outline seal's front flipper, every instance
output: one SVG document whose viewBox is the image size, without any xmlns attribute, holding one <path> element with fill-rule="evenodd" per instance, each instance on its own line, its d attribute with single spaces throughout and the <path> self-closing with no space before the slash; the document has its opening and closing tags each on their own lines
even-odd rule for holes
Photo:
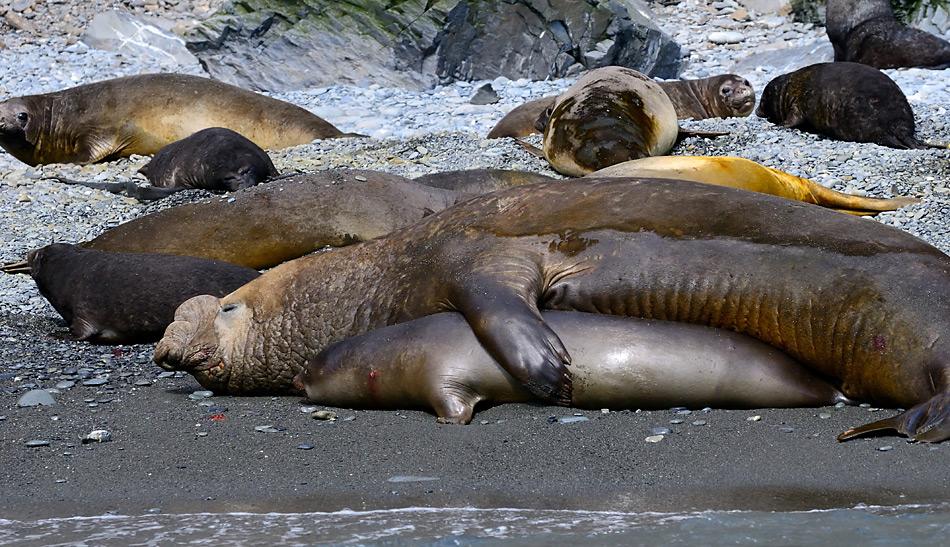
<svg viewBox="0 0 950 547">
<path fill-rule="evenodd" d="M 570 363 L 570 356 L 557 335 L 543 320 L 536 306 L 510 288 L 493 284 L 485 285 L 471 284 L 458 299 L 457 308 L 463 314 L 482 345 L 502 366 L 510 374 L 525 386 L 530 392 L 544 400 L 568 406 L 571 401 L 571 377 L 567 367 Z"/>
<path fill-rule="evenodd" d="M 466 425 L 470 423 L 473 417 L 474 407 L 478 402 L 478 398 L 472 399 L 471 397 L 461 396 L 452 392 L 443 387 L 436 400 L 432 401 L 433 409 L 438 416 L 437 422 L 441 424 L 449 424 Z"/>
<path fill-rule="evenodd" d="M 917 441 L 928 442 L 939 442 L 950 439 L 950 390 L 936 395 L 930 399 L 907 410 L 898 415 L 847 430 L 837 437 L 839 442 L 851 439 L 868 433 L 881 431 L 894 430 Z"/>
</svg>

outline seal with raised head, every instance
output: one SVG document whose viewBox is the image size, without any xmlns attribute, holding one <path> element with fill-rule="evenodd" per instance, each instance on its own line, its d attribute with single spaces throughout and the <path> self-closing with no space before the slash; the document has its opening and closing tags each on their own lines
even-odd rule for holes
<svg viewBox="0 0 950 547">
<path fill-rule="evenodd" d="M 890 68 L 915 67 L 941 69 L 950 66 L 950 42 L 920 29 L 904 25 L 895 18 L 890 0 L 828 0 L 826 10 L 826 32 L 833 46 L 835 55 L 834 60 L 840 62 L 855 62 L 881 69 Z"/>
<path fill-rule="evenodd" d="M 873 215 L 883 211 L 890 211 L 919 202 L 916 198 L 904 197 L 885 199 L 850 195 L 835 191 L 807 179 L 765 166 L 744 158 L 723 156 L 661 156 L 628 161 L 592 173 L 587 177 L 643 177 L 693 181 L 759 192 L 822 206 L 857 215 Z"/>
<path fill-rule="evenodd" d="M 950 437 L 950 416 L 935 403 L 950 397 L 950 256 L 896 228 L 773 196 L 687 181 L 612 178 L 570 180 L 524 186 L 476 197 L 381 238 L 285 263 L 223 298 L 203 297 L 183 303 L 156 349 L 155 361 L 168 369 L 214 369 L 223 374 L 281 370 L 288 379 L 329 344 L 377 328 L 449 310 L 462 312 L 482 346 L 503 368 L 536 395 L 564 404 L 571 403 L 570 354 L 540 314 L 540 309 L 569 310 L 692 323 L 737 331 L 777 348 L 823 377 L 831 379 L 848 398 L 918 410 L 928 405 L 912 434 L 919 440 L 937 441 Z"/>
<path fill-rule="evenodd" d="M 205 128 L 222 127 L 236 131 L 264 149 L 281 148 L 308 143 L 314 140 L 346 136 L 331 124 L 301 107 L 207 78 L 182 74 L 147 74 L 117 78 L 79 86 L 51 93 L 18 97 L 0 102 L 0 146 L 26 164 L 71 163 L 82 164 L 113 160 L 133 154 L 152 155 L 164 147 Z"/>
<path fill-rule="evenodd" d="M 846 62 L 814 64 L 778 77 L 767 83 L 756 114 L 775 124 L 818 134 L 837 140 L 873 143 L 898 149 L 914 149 L 935 147 L 918 140 L 913 111 L 900 87 L 883 72 L 863 64 Z"/>
<path fill-rule="evenodd" d="M 570 406 L 589 409 L 668 408 L 672 406 L 734 408 L 825 406 L 847 400 L 839 391 L 778 350 L 745 335 L 703 326 L 584 313 L 547 311 L 541 315 L 570 351 L 573 386 Z M 463 317 L 455 313 L 442 313 L 379 329 L 332 345 L 310 361 L 294 379 L 294 386 L 315 403 L 352 408 L 425 408 L 434 410 L 441 423 L 470 423 L 476 404 L 538 401 L 520 383 L 504 371 L 481 346 Z"/>
<path fill-rule="evenodd" d="M 733 74 L 725 74 L 702 79 L 661 81 L 656 82 L 667 94 L 673 105 L 678 119 L 696 119 L 742 117 L 750 115 L 755 108 L 755 94 L 753 88 L 746 78 Z M 512 110 L 501 119 L 487 135 L 488 139 L 507 137 L 519 138 L 544 131 L 544 125 L 558 96 L 548 96 L 525 103 Z"/>
<path fill-rule="evenodd" d="M 229 129 L 221 128 L 207 128 L 164 147 L 145 165 L 138 171 L 149 180 L 151 187 L 140 187 L 131 181 L 123 183 L 101 183 L 70 180 L 56 177 L 58 181 L 119 193 L 123 192 L 127 195 L 143 201 L 163 198 L 183 189 L 200 189 L 223 192 L 232 192 L 254 186 L 279 174 L 264 150 L 243 136 Z"/>
<path fill-rule="evenodd" d="M 176 309 L 180 304 L 197 295 L 224 295 L 260 276 L 259 272 L 223 262 L 188 257 L 148 254 L 114 253 L 83 249 L 74 245 L 58 243 L 31 251 L 28 257 L 30 272 L 40 292 L 68 324 L 72 338 L 98 343 L 113 344 L 153 342 L 159 339 L 167 326 L 172 322 Z"/>
</svg>

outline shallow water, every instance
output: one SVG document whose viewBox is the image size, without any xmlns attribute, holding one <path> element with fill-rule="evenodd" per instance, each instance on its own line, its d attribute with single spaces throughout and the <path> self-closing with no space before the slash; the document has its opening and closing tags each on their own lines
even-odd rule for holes
<svg viewBox="0 0 950 547">
<path fill-rule="evenodd" d="M 940 545 L 950 536 L 950 503 L 935 505 L 909 505 L 894 507 L 871 507 L 793 512 L 713 511 L 686 513 L 640 513 L 546 510 L 453 508 L 449 509 L 415 508 L 372 511 L 341 511 L 329 513 L 267 513 L 109 515 L 24 521 L 0 520 L 0 545 L 159 545 L 176 544 L 199 545 L 302 545 L 325 544 L 371 545 L 505 545 L 528 546 L 584 542 L 585 546 L 608 545 L 794 545 L 799 546 L 841 544 L 880 545 Z"/>
</svg>

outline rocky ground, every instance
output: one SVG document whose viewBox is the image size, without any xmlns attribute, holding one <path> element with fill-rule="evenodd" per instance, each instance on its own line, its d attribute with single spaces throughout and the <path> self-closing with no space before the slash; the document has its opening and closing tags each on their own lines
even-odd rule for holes
<svg viewBox="0 0 950 547">
<path fill-rule="evenodd" d="M 474 504 L 619 508 L 627 509 L 838 506 L 859 503 L 920 503 L 947 500 L 950 455 L 945 446 L 916 445 L 897 438 L 866 439 L 838 445 L 833 436 L 844 428 L 891 412 L 864 408 L 708 412 L 688 415 L 665 412 L 582 413 L 579 423 L 558 423 L 570 410 L 516 405 L 487 410 L 469 427 L 436 426 L 428 414 L 336 410 L 336 422 L 314 421 L 306 405 L 293 398 L 205 398 L 192 378 L 168 375 L 150 363 L 152 346 L 99 347 L 56 339 L 65 329 L 27 276 L 0 275 L 0 442 L 2 457 L 0 516 L 17 517 L 146 510 L 151 507 L 220 510 Z M 345 130 L 369 134 L 373 138 L 324 141 L 272 153 L 279 170 L 361 167 L 413 176 L 450 169 L 502 167 L 551 173 L 545 164 L 508 140 L 488 141 L 481 138 L 505 112 L 521 102 L 562 90 L 570 81 L 530 82 L 499 79 L 491 83 L 502 99 L 491 106 L 468 103 L 481 83 L 459 83 L 420 93 L 384 88 L 333 87 L 279 95 L 308 108 Z M 877 196 L 914 195 L 922 203 L 871 219 L 898 226 L 950 253 L 950 151 L 906 151 L 826 140 L 752 118 L 684 123 L 691 128 L 730 131 L 725 138 L 685 141 L 674 153 L 740 155 L 815 180 L 835 189 Z M 0 0 L 0 11 L 9 25 L 11 11 L 36 28 L 5 33 L 0 53 L 0 98 L 47 91 L 115 76 L 169 69 L 83 46 L 69 25 L 81 28 L 96 10 L 123 4 L 182 18 L 201 17 L 208 2 L 75 2 Z M 132 158 L 102 165 L 29 167 L 0 152 L 0 261 L 18 260 L 28 250 L 53 241 L 78 242 L 156 207 L 102 192 L 40 180 L 47 176 L 116 181 L 131 177 L 147 158 Z M 689 2 L 656 8 L 660 25 L 691 52 L 684 77 L 700 77 L 726 71 L 750 53 L 767 48 L 800 46 L 825 40 L 822 29 L 744 12 L 735 2 Z M 886 71 L 909 96 L 924 140 L 950 142 L 948 71 L 911 70 Z M 21 396 L 37 387 L 50 390 L 55 406 L 20 407 Z M 759 92 L 776 71 L 764 67 L 745 73 Z M 110 431 L 111 442 L 82 444 L 80 438 L 99 428 Z M 175 197 L 176 201 L 202 198 L 199 191 Z M 198 65 L 174 68 L 181 72 L 200 73 Z M 658 444 L 644 440 L 662 434 Z"/>
</svg>

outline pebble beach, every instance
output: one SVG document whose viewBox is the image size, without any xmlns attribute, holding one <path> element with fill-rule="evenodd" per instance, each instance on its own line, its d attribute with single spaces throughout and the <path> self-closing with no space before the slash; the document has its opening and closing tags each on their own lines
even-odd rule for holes
<svg viewBox="0 0 950 547">
<path fill-rule="evenodd" d="M 0 465 L 0 543 L 15 543 L 34 520 L 75 515 L 368 510 L 414 507 L 508 507 L 607 511 L 804 510 L 876 505 L 935 504 L 950 513 L 950 446 L 912 443 L 897 437 L 869 438 L 838 444 L 834 435 L 847 428 L 894 412 L 867 406 L 808 409 L 580 412 L 554 407 L 511 405 L 481 411 L 470 426 L 441 426 L 426 412 L 383 412 L 314 407 L 294 397 L 217 397 L 205 392 L 190 376 L 162 371 L 151 362 L 153 345 L 107 347 L 63 340 L 65 326 L 28 276 L 0 274 Z M 484 140 L 491 127 L 515 105 L 564 90 L 573 80 L 530 81 L 501 78 L 487 82 L 459 82 L 419 92 L 381 87 L 335 86 L 272 95 L 311 110 L 346 132 L 362 133 L 369 138 L 326 140 L 269 153 L 280 172 L 348 168 L 371 169 L 412 177 L 442 171 L 491 167 L 557 174 L 510 139 Z M 755 117 L 682 122 L 684 128 L 729 133 L 716 139 L 687 138 L 673 154 L 741 156 L 845 192 L 877 197 L 914 196 L 920 203 L 866 220 L 897 226 L 950 254 L 950 150 L 898 150 L 871 144 L 840 142 L 776 126 Z M 82 242 L 117 224 L 172 204 L 210 198 L 208 192 L 186 191 L 164 201 L 150 203 L 45 179 L 52 177 L 111 182 L 145 179 L 135 173 L 149 158 L 134 157 L 104 164 L 27 166 L 0 149 L 0 263 L 20 260 L 27 251 L 53 242 Z M 29 33 L 6 26 L 0 36 L 0 99 L 50 91 L 119 76 L 162 71 L 203 75 L 201 67 L 162 64 L 86 47 L 75 32 L 97 10 L 115 6 L 167 16 L 173 23 L 208 15 L 215 3 L 99 2 L 75 9 L 68 21 L 39 11 L 29 20 L 40 31 Z M 803 47 L 827 41 L 824 29 L 776 15 L 757 17 L 735 3 L 688 0 L 672 6 L 653 4 L 658 24 L 690 53 L 682 78 L 699 78 L 726 72 L 766 49 Z M 915 112 L 920 139 L 933 143 L 950 143 L 950 70 L 901 69 L 884 71 L 902 88 Z M 780 72 L 762 65 L 742 72 L 758 93 Z M 22 396 L 35 388 L 49 390 L 53 405 L 22 406 Z M 471 97 L 488 82 L 501 99 L 496 104 L 471 105 Z M 107 442 L 83 440 L 96 429 L 109 432 Z"/>
</svg>

